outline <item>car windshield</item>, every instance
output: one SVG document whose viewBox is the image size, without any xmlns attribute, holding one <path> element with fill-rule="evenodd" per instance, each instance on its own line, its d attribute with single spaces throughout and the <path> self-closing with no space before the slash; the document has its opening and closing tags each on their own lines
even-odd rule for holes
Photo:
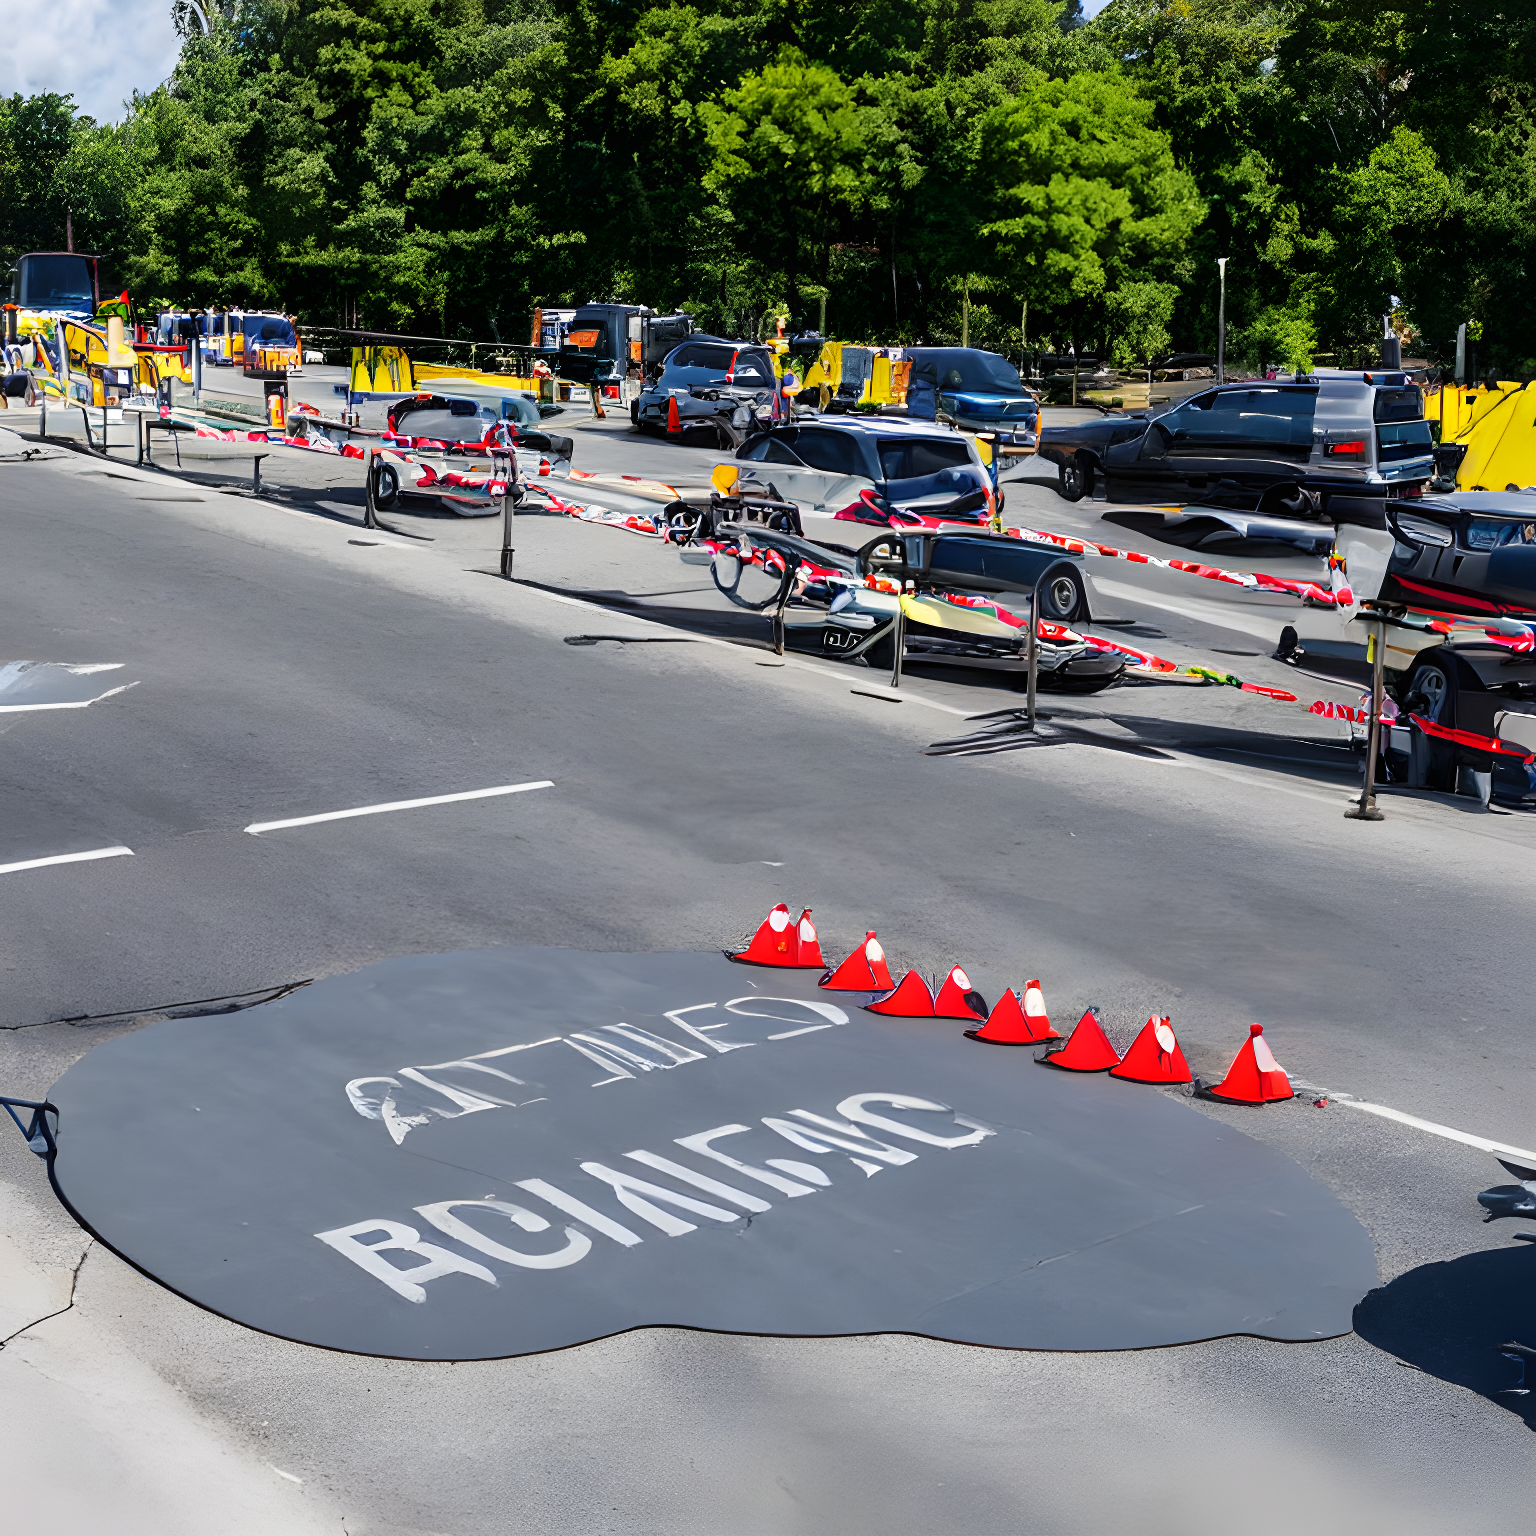
<svg viewBox="0 0 1536 1536">
<path fill-rule="evenodd" d="M 246 338 L 261 345 L 274 348 L 295 346 L 297 342 L 293 325 L 286 316 L 248 315 L 243 317 L 242 328 Z"/>
<path fill-rule="evenodd" d="M 1498 520 L 1472 517 L 1466 535 L 1467 547 L 1474 550 L 1491 550 L 1512 545 L 1525 545 L 1536 544 L 1536 522 Z"/>
<path fill-rule="evenodd" d="M 414 437 L 446 442 L 480 442 L 490 425 L 498 419 L 497 413 L 488 407 L 477 408 L 472 401 L 453 401 L 448 409 L 430 408 L 409 412 L 399 418 L 398 430 L 403 434 Z"/>
<path fill-rule="evenodd" d="M 541 418 L 536 403 L 522 396 L 502 397 L 500 404 L 500 414 L 502 419 L 510 421 L 519 426 L 539 425 Z"/>
<path fill-rule="evenodd" d="M 734 381 L 742 383 L 771 383 L 773 379 L 772 363 L 767 353 L 755 351 L 741 351 L 737 356 L 733 375 Z"/>
<path fill-rule="evenodd" d="M 713 374 L 723 377 L 729 368 L 737 349 L 723 344 L 692 343 L 684 346 L 667 361 L 670 368 L 698 368 L 707 369 Z"/>
<path fill-rule="evenodd" d="M 972 349 L 938 349 L 918 354 L 917 365 L 927 373 L 931 368 L 941 391 L 967 391 L 1018 396 L 1024 393 L 1018 372 L 1007 360 L 999 355 Z"/>
<path fill-rule="evenodd" d="M 967 465 L 971 462 L 966 440 L 915 436 L 879 441 L 878 452 L 883 479 L 887 481 L 905 481 L 939 473 L 944 470 Z"/>
<path fill-rule="evenodd" d="M 20 264 L 17 301 L 23 308 L 91 310 L 95 304 L 89 262 L 82 256 L 67 254 L 25 256 Z"/>
<path fill-rule="evenodd" d="M 839 475 L 868 477 L 868 473 L 864 461 L 859 440 L 853 433 L 824 428 L 802 428 L 798 430 L 794 451 L 801 461 L 812 468 Z"/>
</svg>

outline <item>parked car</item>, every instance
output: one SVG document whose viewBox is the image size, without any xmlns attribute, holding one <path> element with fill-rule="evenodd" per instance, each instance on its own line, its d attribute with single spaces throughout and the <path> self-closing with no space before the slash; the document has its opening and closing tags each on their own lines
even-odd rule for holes
<svg viewBox="0 0 1536 1536">
<path fill-rule="evenodd" d="M 907 390 L 908 415 L 932 420 L 941 414 L 965 430 L 1004 433 L 1007 443 L 1034 447 L 1039 419 L 1039 399 L 1023 385 L 1016 368 L 1003 356 L 973 348 L 909 348 L 911 367 Z"/>
<path fill-rule="evenodd" d="M 1290 516 L 1323 515 L 1328 497 L 1418 496 L 1436 472 L 1430 425 L 1423 418 L 1423 392 L 1400 372 L 1306 375 L 1291 383 L 1265 381 L 1218 386 L 1153 417 L 1109 417 L 1077 426 L 1047 427 L 1041 435 L 1039 454 L 1058 466 L 1058 489 L 1068 500 L 1078 500 L 1101 474 L 1110 502 L 1188 503 Z"/>
<path fill-rule="evenodd" d="M 737 472 L 740 493 L 792 501 L 811 513 L 885 525 L 905 511 L 915 519 L 925 513 L 952 508 L 961 498 L 971 501 L 970 517 L 979 517 L 989 510 L 991 480 L 972 439 L 952 429 L 909 419 L 838 417 L 774 428 L 751 436 L 728 462 Z"/>
<path fill-rule="evenodd" d="M 759 413 L 770 412 L 777 383 L 769 349 L 758 343 L 695 335 L 667 355 L 656 378 L 646 383 L 631 407 L 631 422 L 640 432 L 661 432 L 679 436 L 701 430 L 712 431 L 723 444 L 740 440 L 740 434 L 751 429 Z M 720 432 L 722 419 L 727 428 L 735 427 L 735 434 Z"/>
</svg>

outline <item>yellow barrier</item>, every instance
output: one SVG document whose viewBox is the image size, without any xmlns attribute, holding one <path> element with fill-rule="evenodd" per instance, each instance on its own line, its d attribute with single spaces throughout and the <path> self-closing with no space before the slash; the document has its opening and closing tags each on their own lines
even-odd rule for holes
<svg viewBox="0 0 1536 1536">
<path fill-rule="evenodd" d="M 1451 386 L 1426 393 L 1425 415 L 1433 423 L 1442 423 L 1440 439 L 1443 444 L 1463 443 L 1467 450 L 1457 470 L 1457 486 L 1463 490 L 1502 490 L 1512 484 L 1523 488 L 1536 482 L 1536 392 L 1514 381 L 1498 381 L 1497 388 Z"/>
</svg>

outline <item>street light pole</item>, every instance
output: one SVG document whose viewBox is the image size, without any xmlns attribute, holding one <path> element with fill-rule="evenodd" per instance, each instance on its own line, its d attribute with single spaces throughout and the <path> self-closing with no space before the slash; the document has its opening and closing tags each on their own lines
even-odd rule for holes
<svg viewBox="0 0 1536 1536">
<path fill-rule="evenodd" d="M 1224 383 L 1225 329 L 1225 270 L 1228 258 L 1217 258 L 1220 277 L 1218 344 L 1216 379 L 1217 384 Z"/>
</svg>

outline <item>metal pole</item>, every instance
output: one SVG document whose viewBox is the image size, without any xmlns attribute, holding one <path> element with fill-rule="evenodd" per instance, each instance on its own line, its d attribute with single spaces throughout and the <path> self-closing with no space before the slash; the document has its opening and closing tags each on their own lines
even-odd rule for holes
<svg viewBox="0 0 1536 1536">
<path fill-rule="evenodd" d="M 375 497 L 375 450 L 371 446 L 366 450 L 365 469 L 365 509 L 364 528 L 377 529 L 379 525 L 376 519 Z"/>
<path fill-rule="evenodd" d="M 1225 382 L 1224 371 L 1225 341 L 1225 270 L 1228 258 L 1222 257 L 1217 260 L 1220 276 L 1218 347 L 1216 381 L 1219 385 Z"/>
<path fill-rule="evenodd" d="M 1038 666 L 1038 618 L 1040 583 L 1038 578 L 1032 591 L 1027 648 L 1027 729 L 1033 733 L 1036 728 L 1036 705 Z"/>
<path fill-rule="evenodd" d="M 899 689 L 901 681 L 904 644 L 904 610 L 900 605 L 902 595 L 898 593 L 898 608 L 893 627 L 893 652 L 894 656 L 893 669 L 890 685 L 892 689 Z"/>
<path fill-rule="evenodd" d="M 1370 721 L 1364 782 L 1358 805 L 1345 813 L 1345 818 L 1373 821 L 1384 820 L 1384 815 L 1375 805 L 1375 782 L 1376 760 L 1379 749 L 1386 624 L 1380 621 L 1374 641 Z"/>
<path fill-rule="evenodd" d="M 514 501 L 511 491 L 511 474 L 503 472 L 503 539 L 500 564 L 500 573 L 503 579 L 511 580 L 514 550 L 512 543 L 512 534 L 514 510 Z M 501 463 L 499 454 L 493 457 L 493 468 L 501 471 Z"/>
</svg>

